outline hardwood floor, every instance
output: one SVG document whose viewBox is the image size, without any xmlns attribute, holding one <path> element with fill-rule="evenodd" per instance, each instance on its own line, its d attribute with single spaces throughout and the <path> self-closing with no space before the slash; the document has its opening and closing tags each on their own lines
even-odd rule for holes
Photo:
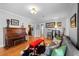
<svg viewBox="0 0 79 59">
<path fill-rule="evenodd" d="M 36 39 L 38 38 L 33 37 L 29 37 L 28 41 L 15 46 L 7 49 L 5 48 L 0 48 L 0 56 L 20 56 L 21 51 L 28 47 L 30 45 L 28 44 L 32 42 Z M 46 45 L 49 44 L 51 44 L 52 41 L 48 39 L 44 38 L 46 39 L 44 41 Z M 40 37 L 43 38 L 45 37 Z"/>
<path fill-rule="evenodd" d="M 23 43 L 18 45 L 7 49 L 5 48 L 0 48 L 0 56 L 19 56 L 21 51 L 22 50 L 26 48 L 27 44 L 26 42 Z"/>
</svg>

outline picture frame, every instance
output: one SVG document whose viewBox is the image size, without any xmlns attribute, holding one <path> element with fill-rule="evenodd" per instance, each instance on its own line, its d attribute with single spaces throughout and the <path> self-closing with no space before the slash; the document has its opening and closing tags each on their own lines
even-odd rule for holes
<svg viewBox="0 0 79 59">
<path fill-rule="evenodd" d="M 62 22 L 57 22 L 57 27 L 60 28 L 62 27 Z"/>
<path fill-rule="evenodd" d="M 46 23 L 46 28 L 55 28 L 55 22 L 48 22 L 50 23 Z"/>
<path fill-rule="evenodd" d="M 70 27 L 72 28 L 76 28 L 76 12 L 70 19 Z"/>
<path fill-rule="evenodd" d="M 11 19 L 11 25 L 18 26 L 19 26 L 19 20 L 13 19 Z"/>
</svg>

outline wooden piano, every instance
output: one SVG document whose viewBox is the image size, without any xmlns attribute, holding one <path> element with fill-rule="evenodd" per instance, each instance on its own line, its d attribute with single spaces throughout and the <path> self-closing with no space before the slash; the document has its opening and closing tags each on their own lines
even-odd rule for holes
<svg viewBox="0 0 79 59">
<path fill-rule="evenodd" d="M 5 43 L 5 47 L 10 47 L 20 43 L 25 41 L 26 33 L 26 29 L 24 28 L 4 28 L 4 35 Z"/>
</svg>

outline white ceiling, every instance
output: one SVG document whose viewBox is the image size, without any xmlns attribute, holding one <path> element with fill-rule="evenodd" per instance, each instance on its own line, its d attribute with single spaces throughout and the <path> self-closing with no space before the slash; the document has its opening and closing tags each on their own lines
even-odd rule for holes
<svg viewBox="0 0 79 59">
<path fill-rule="evenodd" d="M 77 4 L 69 3 L 34 3 L 36 4 L 30 3 L 0 3 L 0 9 L 2 9 L 15 13 L 25 17 L 28 17 L 34 20 L 38 20 L 36 21 L 41 20 L 42 20 L 54 18 L 57 18 L 62 17 L 60 18 L 64 17 L 67 17 L 70 13 L 73 8 L 74 4 L 75 5 Z M 29 10 L 28 7 L 32 5 L 36 5 L 40 10 L 36 15 L 32 15 Z"/>
</svg>

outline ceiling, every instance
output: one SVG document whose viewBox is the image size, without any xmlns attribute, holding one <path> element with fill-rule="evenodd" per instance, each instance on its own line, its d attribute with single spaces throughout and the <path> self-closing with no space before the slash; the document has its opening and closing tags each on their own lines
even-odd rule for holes
<svg viewBox="0 0 79 59">
<path fill-rule="evenodd" d="M 52 19 L 59 18 L 63 18 L 68 16 L 73 8 L 73 6 L 77 5 L 76 4 L 70 3 L 34 3 L 36 4 L 30 3 L 0 3 L 0 9 L 3 9 L 17 14 L 22 16 L 30 18 L 34 20 L 38 20 L 36 21 L 41 20 L 51 19 L 52 17 Z M 36 15 L 32 15 L 30 12 L 29 8 L 28 7 L 32 5 L 35 5 L 36 6 L 40 9 L 38 13 Z"/>
</svg>

